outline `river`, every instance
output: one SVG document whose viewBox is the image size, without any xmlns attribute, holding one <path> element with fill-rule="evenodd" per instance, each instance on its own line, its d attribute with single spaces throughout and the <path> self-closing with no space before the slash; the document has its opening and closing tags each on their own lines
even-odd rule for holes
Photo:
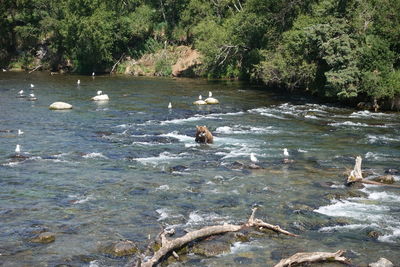
<svg viewBox="0 0 400 267">
<path fill-rule="evenodd" d="M 200 79 L 139 78 L 120 76 L 104 76 L 50 75 L 46 73 L 17 73 L 5 72 L 0 74 L 0 263 L 4 266 L 125 266 L 130 257 L 115 257 L 102 252 L 101 247 L 109 242 L 128 239 L 143 247 L 164 227 L 182 229 L 198 229 L 202 226 L 225 223 L 243 223 L 249 216 L 253 205 L 259 205 L 257 217 L 300 235 L 296 238 L 272 234 L 251 237 L 249 242 L 234 242 L 229 253 L 208 258 L 190 254 L 184 266 L 271 266 L 281 259 L 297 252 L 346 250 L 353 263 L 362 266 L 384 257 L 400 266 L 400 189 L 371 185 L 358 189 L 344 187 L 344 170 L 353 168 L 355 156 L 363 156 L 363 168 L 373 175 L 383 175 L 386 169 L 400 169 L 400 113 L 374 113 L 318 103 L 305 97 L 282 95 L 243 83 L 227 81 L 208 81 Z M 207 125 L 214 135 L 214 145 L 201 145 L 194 142 L 195 125 Z M 45 230 L 56 233 L 56 241 L 45 245 L 30 242 L 33 233 Z M 191 103 L 202 93 L 204 99 L 211 90 L 219 105 L 195 106 Z M 71 103 L 74 109 L 66 111 L 51 111 L 47 107 L 56 100 Z M 34 85 L 33 91 L 38 99 L 34 101 L 15 97 L 22 88 L 27 95 L 30 91 L 30 84 Z M 100 89 L 111 98 L 106 102 L 89 101 Z M 250 164 L 250 152 L 255 154 L 262 169 L 241 168 Z M 13 158 L 17 143 L 26 159 Z M 284 147 L 288 149 L 290 164 L 282 164 Z M 377 237 L 367 236 L 372 231 L 378 233 Z M 396 182 L 400 182 L 400 174 L 394 174 Z M 170 101 L 173 109 L 167 108 Z"/>
</svg>

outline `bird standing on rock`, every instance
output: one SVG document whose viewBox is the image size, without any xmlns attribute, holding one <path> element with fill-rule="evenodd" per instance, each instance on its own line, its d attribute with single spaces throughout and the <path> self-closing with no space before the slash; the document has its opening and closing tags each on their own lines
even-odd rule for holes
<svg viewBox="0 0 400 267">
<path fill-rule="evenodd" d="M 107 94 L 102 94 L 102 91 L 98 90 L 100 91 L 97 91 L 97 95 L 93 97 L 92 96 L 92 100 L 97 101 L 105 101 L 109 100 L 109 98 Z"/>
<path fill-rule="evenodd" d="M 250 159 L 252 163 L 257 163 L 258 161 L 258 160 L 255 155 L 256 154 L 252 153 L 250 155 Z"/>
<path fill-rule="evenodd" d="M 21 150 L 20 146 L 21 145 L 17 144 L 15 150 L 15 152 L 18 156 L 20 154 Z"/>
<path fill-rule="evenodd" d="M 199 95 L 199 99 L 197 101 L 193 102 L 193 104 L 198 105 L 206 105 L 207 104 L 203 99 L 202 101 L 202 97 L 203 96 Z"/>
<path fill-rule="evenodd" d="M 219 104 L 219 101 L 215 98 L 212 97 L 212 93 L 213 92 L 209 91 L 209 97 L 206 99 L 205 100 L 206 103 L 209 104 Z"/>
</svg>

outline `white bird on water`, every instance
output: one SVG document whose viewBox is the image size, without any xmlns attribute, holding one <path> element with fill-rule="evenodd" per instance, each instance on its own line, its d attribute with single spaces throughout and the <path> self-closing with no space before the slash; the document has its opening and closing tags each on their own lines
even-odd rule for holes
<svg viewBox="0 0 400 267">
<path fill-rule="evenodd" d="M 32 92 L 29 96 L 28 100 L 31 101 L 36 101 L 37 99 L 33 93 Z"/>
<path fill-rule="evenodd" d="M 253 152 L 252 154 L 251 152 L 250 157 L 251 162 L 256 163 L 258 162 L 258 160 Z"/>
<path fill-rule="evenodd" d="M 289 153 L 286 147 L 285 149 L 284 147 L 283 152 L 283 153 L 285 157 L 289 157 Z"/>
<path fill-rule="evenodd" d="M 21 135 L 25 133 L 19 129 L 18 130 L 18 135 Z"/>
<path fill-rule="evenodd" d="M 22 90 L 21 89 L 18 93 L 19 95 L 23 95 L 24 91 Z"/>
<path fill-rule="evenodd" d="M 15 153 L 18 154 L 21 152 L 20 146 L 21 145 L 17 144 L 15 149 Z"/>
<path fill-rule="evenodd" d="M 95 76 L 95 72 L 92 72 L 92 76 Z"/>
<path fill-rule="evenodd" d="M 80 85 L 80 79 L 77 80 L 77 85 Z"/>
<path fill-rule="evenodd" d="M 30 87 L 33 88 L 35 87 L 34 84 L 30 84 Z"/>
<path fill-rule="evenodd" d="M 169 102 L 168 107 L 170 110 L 172 108 L 172 104 L 173 103 Z"/>
</svg>

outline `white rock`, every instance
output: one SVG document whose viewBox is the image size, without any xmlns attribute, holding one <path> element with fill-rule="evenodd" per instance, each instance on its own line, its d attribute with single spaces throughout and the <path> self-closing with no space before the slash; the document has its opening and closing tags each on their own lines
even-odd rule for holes
<svg viewBox="0 0 400 267">
<path fill-rule="evenodd" d="M 219 104 L 219 102 L 216 98 L 210 97 L 209 96 L 206 100 L 205 98 L 205 102 L 208 104 Z"/>
<path fill-rule="evenodd" d="M 102 95 L 97 95 L 93 97 L 92 96 L 92 100 L 97 101 L 104 101 L 109 100 L 109 98 L 107 94 L 100 94 Z"/>
<path fill-rule="evenodd" d="M 198 100 L 194 102 L 193 103 L 193 104 L 198 105 L 205 105 L 208 103 L 203 100 Z"/>
<path fill-rule="evenodd" d="M 370 262 L 369 267 L 392 267 L 394 266 L 393 263 L 388 260 L 384 258 L 380 258 L 377 262 L 373 263 L 371 263 Z"/>
<path fill-rule="evenodd" d="M 198 105 L 206 105 L 207 104 L 203 99 L 202 101 L 202 97 L 200 94 L 198 100 L 193 102 L 193 104 Z"/>
<path fill-rule="evenodd" d="M 57 110 L 72 109 L 72 105 L 69 104 L 64 102 L 56 102 L 52 103 L 49 107 L 49 109 L 53 110 Z"/>
</svg>

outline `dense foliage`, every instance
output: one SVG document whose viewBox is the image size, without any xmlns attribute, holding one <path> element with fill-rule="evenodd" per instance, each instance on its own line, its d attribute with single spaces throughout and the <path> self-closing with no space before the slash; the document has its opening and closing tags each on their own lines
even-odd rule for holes
<svg viewBox="0 0 400 267">
<path fill-rule="evenodd" d="M 1 66 L 33 68 L 39 62 L 52 70 L 69 67 L 73 71 L 84 73 L 108 70 L 121 56 L 137 58 L 146 53 L 151 53 L 172 45 L 191 45 L 203 54 L 203 63 L 197 70 L 199 75 L 211 77 L 222 77 L 263 80 L 268 85 L 292 90 L 300 88 L 322 96 L 346 99 L 353 99 L 357 97 L 384 99 L 400 94 L 400 72 L 399 67 L 400 41 L 400 0 L 202 0 L 3 0 L 0 6 L 0 62 Z M 164 69 L 165 62 L 159 62 L 158 68 Z M 168 75 L 171 71 L 160 71 Z"/>
</svg>

